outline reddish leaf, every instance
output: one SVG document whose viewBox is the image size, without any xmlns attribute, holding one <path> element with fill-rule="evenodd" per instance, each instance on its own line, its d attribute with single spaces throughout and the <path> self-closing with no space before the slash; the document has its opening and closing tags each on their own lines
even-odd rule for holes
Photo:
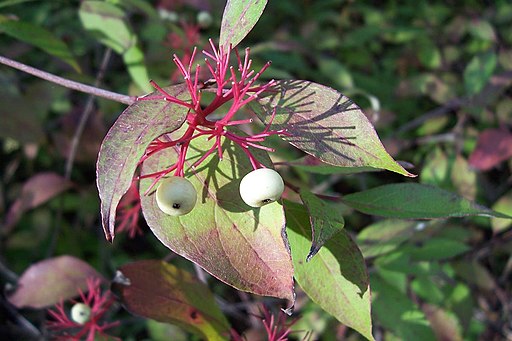
<svg viewBox="0 0 512 341">
<path fill-rule="evenodd" d="M 23 273 L 18 282 L 17 289 L 7 298 L 11 303 L 19 308 L 25 307 L 42 308 L 56 304 L 61 300 L 67 300 L 77 295 L 80 289 L 87 290 L 87 278 L 98 278 L 103 279 L 101 275 L 93 268 L 88 264 L 81 260 L 71 256 L 61 256 L 56 258 L 47 259 L 32 265 Z"/>
<path fill-rule="evenodd" d="M 390 170 L 406 176 L 415 176 L 408 172 L 387 153 L 373 127 L 359 107 L 341 93 L 322 85 L 302 80 L 280 81 L 273 89 L 266 92 L 266 96 L 250 104 L 262 120 L 268 121 L 272 115 L 267 114 L 275 109 L 276 113 L 272 126 L 276 130 L 287 129 L 291 136 L 285 138 L 288 142 L 307 153 L 316 157 L 328 164 L 345 167 L 370 167 Z"/>
<path fill-rule="evenodd" d="M 48 172 L 37 174 L 28 180 L 24 185 L 19 196 L 11 206 L 7 214 L 4 227 L 7 230 L 11 229 L 19 220 L 23 213 L 44 203 L 71 187 L 72 183 L 56 173 Z"/>
<path fill-rule="evenodd" d="M 469 162 L 471 166 L 477 169 L 485 171 L 490 170 L 501 162 L 506 160 L 512 157 L 512 134 L 505 129 L 489 129 L 482 132 L 479 137 L 476 147 L 469 158 Z"/>
<path fill-rule="evenodd" d="M 122 196 L 129 188 L 139 161 L 149 144 L 160 135 L 176 130 L 183 124 L 188 110 L 186 107 L 162 100 L 145 100 L 133 103 L 122 113 L 106 135 L 100 150 L 97 163 L 97 184 L 101 201 L 102 224 L 107 239 L 111 241 L 114 236 L 114 230 L 116 209 Z M 169 94 L 185 101 L 190 98 L 186 85 L 182 84 L 169 87 L 165 89 Z"/>
<path fill-rule="evenodd" d="M 218 307 L 209 288 L 190 273 L 165 262 L 154 260 L 146 260 L 124 265 L 120 268 L 113 284 L 113 290 L 119 293 L 125 307 L 133 313 L 162 322 L 177 324 L 210 340 L 224 340 L 229 333 L 230 325 Z"/>
<path fill-rule="evenodd" d="M 143 214 L 152 231 L 162 243 L 175 252 L 196 263 L 214 276 L 237 289 L 261 295 L 273 296 L 293 300 L 293 267 L 286 239 L 284 237 L 285 220 L 282 206 L 277 202 L 258 208 L 251 208 L 242 201 L 238 189 L 241 178 L 253 168 L 242 150 L 230 141 L 223 142 L 224 157 L 221 163 L 216 153 L 209 156 L 195 172 L 186 171 L 185 177 L 191 181 L 198 193 L 198 199 L 195 207 L 189 214 L 177 217 L 166 215 L 157 207 L 154 193 L 143 195 L 153 179 L 142 179 L 140 189 Z M 142 174 L 150 173 L 163 169 L 176 161 L 176 153 L 172 150 L 168 149 L 144 161 Z M 207 141 L 206 136 L 193 140 L 187 154 L 187 165 L 191 165 L 209 149 L 213 141 Z M 259 162 L 269 165 L 270 161 L 267 154 L 253 151 Z"/>
</svg>

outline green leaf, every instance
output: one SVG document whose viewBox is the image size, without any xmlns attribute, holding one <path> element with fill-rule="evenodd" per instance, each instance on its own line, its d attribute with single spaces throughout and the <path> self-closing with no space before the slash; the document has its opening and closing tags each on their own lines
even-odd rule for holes
<svg viewBox="0 0 512 341">
<path fill-rule="evenodd" d="M 308 254 L 311 243 L 309 218 L 306 209 L 301 205 L 286 201 L 285 206 L 288 227 L 287 232 L 292 252 L 292 256 L 295 269 L 295 278 L 301 287 L 312 300 L 342 323 L 354 329 L 370 340 L 374 340 L 371 332 L 370 295 L 368 276 L 363 258 L 357 246 L 343 229 L 330 239 L 312 260 L 306 263 L 303 258 Z"/>
<path fill-rule="evenodd" d="M 133 45 L 123 55 L 123 60 L 126 66 L 131 77 L 134 81 L 140 88 L 146 92 L 152 91 L 148 74 L 147 69 L 144 63 L 144 54 L 137 45 Z"/>
<path fill-rule="evenodd" d="M 423 260 L 427 261 L 431 261 L 442 260 L 452 258 L 465 252 L 470 249 L 466 244 L 458 241 L 444 238 L 438 238 L 434 237 L 425 241 L 423 245 L 419 246 L 417 245 L 409 247 L 409 253 L 412 260 L 419 261 Z"/>
<path fill-rule="evenodd" d="M 120 294 L 123 305 L 132 313 L 154 320 L 178 325 L 209 340 L 227 340 L 230 328 L 229 323 L 218 307 L 212 294 L 207 286 L 194 276 L 186 271 L 164 262 L 156 260 L 145 260 L 123 265 L 118 271 L 113 283 L 113 290 Z"/>
<path fill-rule="evenodd" d="M 341 199 L 347 205 L 366 214 L 395 218 L 416 219 L 427 219 L 457 217 L 472 216 L 488 216 L 512 219 L 512 217 L 506 215 L 495 211 L 470 201 L 456 194 L 432 186 L 414 183 L 401 183 L 380 186 L 372 189 L 347 195 Z"/>
<path fill-rule="evenodd" d="M 251 171 L 252 167 L 243 150 L 229 140 L 224 141 L 222 148 L 224 152 L 222 162 L 214 152 L 195 171 L 188 168 L 209 150 L 213 142 L 204 135 L 191 141 L 187 154 L 185 176 L 196 188 L 198 195 L 196 206 L 189 214 L 176 217 L 165 214 L 157 207 L 154 191 L 144 196 L 153 179 L 143 179 L 140 184 L 142 211 L 151 230 L 162 243 L 176 253 L 194 262 L 219 279 L 237 289 L 261 295 L 278 297 L 294 301 L 293 280 L 293 267 L 287 243 L 284 237 L 285 219 L 282 206 L 276 202 L 257 208 L 251 208 L 242 201 L 239 192 L 239 184 L 244 175 Z M 142 174 L 152 173 L 168 167 L 176 162 L 177 156 L 173 149 L 166 149 L 149 158 L 143 163 Z M 254 156 L 269 167 L 271 163 L 266 152 L 253 151 Z"/>
<path fill-rule="evenodd" d="M 120 8 L 110 3 L 102 1 L 84 1 L 81 5 L 79 11 L 79 17 L 84 27 L 93 34 L 105 45 L 111 48 L 117 53 L 122 54 L 130 48 L 135 42 L 135 37 L 126 19 L 125 14 Z"/>
<path fill-rule="evenodd" d="M 108 240 L 112 240 L 114 236 L 114 228 L 116 209 L 121 198 L 130 186 L 139 161 L 149 144 L 160 135 L 176 130 L 182 125 L 188 112 L 188 108 L 169 102 L 161 100 L 145 100 L 133 103 L 120 115 L 107 134 L 100 148 L 97 165 L 97 185 L 101 201 L 101 209 L 103 229 Z M 170 94 L 184 101 L 190 100 L 186 85 L 182 84 L 169 87 L 164 89 Z"/>
<path fill-rule="evenodd" d="M 336 208 L 334 204 L 320 199 L 313 193 L 304 189 L 300 189 L 300 196 L 305 206 L 309 212 L 312 232 L 312 242 L 310 250 L 306 258 L 307 263 L 315 255 L 326 242 L 343 228 L 345 223 L 342 215 Z"/>
<path fill-rule="evenodd" d="M 264 122 L 268 123 L 271 117 L 270 113 L 275 109 L 276 114 L 272 124 L 273 129 L 286 129 L 292 135 L 284 139 L 296 147 L 330 165 L 345 167 L 370 167 L 390 170 L 406 176 L 414 176 L 401 166 L 387 153 L 377 135 L 374 128 L 360 109 L 351 100 L 340 93 L 332 89 L 319 84 L 301 80 L 281 81 L 273 88 L 265 93 L 262 98 L 249 104 Z"/>
<path fill-rule="evenodd" d="M 502 212 L 509 215 L 512 215 L 512 189 L 500 198 L 498 200 L 492 207 L 494 210 Z M 497 233 L 505 230 L 512 225 L 512 220 L 507 219 L 495 218 L 491 218 L 491 225 L 494 232 Z"/>
<path fill-rule="evenodd" d="M 244 1 L 228 0 L 225 7 L 221 23 L 220 40 L 219 45 L 226 49 L 230 44 L 233 48 L 238 45 L 252 29 L 260 18 L 267 3 L 267 0 L 248 0 Z"/>
<path fill-rule="evenodd" d="M 80 67 L 67 45 L 54 35 L 52 33 L 41 27 L 24 21 L 16 20 L 0 15 L 0 33 L 4 33 L 14 38 L 32 45 L 64 61 L 71 66 L 78 72 L 80 72 Z"/>
<path fill-rule="evenodd" d="M 464 82 L 466 90 L 469 95 L 474 95 L 480 92 L 484 87 L 492 75 L 495 69 L 497 63 L 497 59 L 496 54 L 492 52 L 489 52 L 484 54 L 473 57 L 469 64 L 467 66 L 464 71 Z"/>
<path fill-rule="evenodd" d="M 410 238 L 415 233 L 415 228 L 419 223 L 412 221 L 402 220 L 386 219 L 375 223 L 364 228 L 357 236 L 357 242 L 365 258 L 379 256 L 390 252 L 396 249 L 404 242 Z"/>
<path fill-rule="evenodd" d="M 390 330 L 403 340 L 428 341 L 434 341 L 435 337 L 423 312 L 404 294 L 399 291 L 376 276 L 371 278 L 372 287 L 374 292 L 373 310 L 376 318 L 381 325 Z"/>
<path fill-rule="evenodd" d="M 287 162 L 286 164 L 292 167 L 311 173 L 329 175 L 334 174 L 347 175 L 359 173 L 364 172 L 372 172 L 379 171 L 380 169 L 369 167 L 340 167 L 328 165 L 323 163 L 316 158 L 310 155 L 295 161 Z"/>
<path fill-rule="evenodd" d="M 81 6 L 79 11 L 79 15 L 83 25 L 90 32 L 97 37 L 99 41 L 119 54 L 123 55 L 123 60 L 133 81 L 145 92 L 151 91 L 147 69 L 144 62 L 144 55 L 141 50 L 137 45 L 137 38 L 128 22 L 124 11 L 113 4 L 101 1 L 84 1 Z"/>
</svg>

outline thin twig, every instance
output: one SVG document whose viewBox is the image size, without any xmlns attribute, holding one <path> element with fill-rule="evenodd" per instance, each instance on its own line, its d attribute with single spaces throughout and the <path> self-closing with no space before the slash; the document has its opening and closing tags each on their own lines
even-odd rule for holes
<svg viewBox="0 0 512 341">
<path fill-rule="evenodd" d="M 88 120 L 93 110 L 95 96 L 91 93 L 87 100 L 87 101 L 72 139 L 71 144 L 64 171 L 64 177 L 67 181 L 71 180 L 71 175 L 80 140 Z M 62 222 L 62 215 L 64 202 L 62 197 L 55 225 L 47 251 L 47 256 L 50 257 L 54 252 L 57 242 Z M 108 64 L 112 54 L 112 49 L 106 49 L 99 69 L 95 80 L 94 87 L 97 88 L 104 77 Z"/>
<path fill-rule="evenodd" d="M 120 94 L 105 90 L 92 86 L 87 85 L 64 78 L 52 74 L 18 62 L 2 56 L 0 56 L 0 63 L 19 70 L 62 86 L 71 89 L 112 100 L 118 102 L 129 105 L 135 103 L 135 97 Z"/>
<path fill-rule="evenodd" d="M 70 180 L 71 176 L 71 173 L 79 143 L 87 122 L 92 111 L 94 102 L 94 96 L 90 95 L 88 98 L 82 115 L 73 137 L 69 153 L 66 164 L 65 171 L 65 176 L 66 180 Z M 94 85 L 95 89 L 99 86 L 105 75 L 105 72 L 112 54 L 112 51 L 109 47 L 105 52 Z"/>
</svg>

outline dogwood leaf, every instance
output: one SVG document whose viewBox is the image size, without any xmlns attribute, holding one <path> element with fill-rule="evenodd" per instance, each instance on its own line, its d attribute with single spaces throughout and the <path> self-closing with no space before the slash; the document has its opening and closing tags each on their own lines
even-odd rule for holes
<svg viewBox="0 0 512 341">
<path fill-rule="evenodd" d="M 149 178 L 141 180 L 140 186 L 142 209 L 147 222 L 152 231 L 161 242 L 173 251 L 194 262 L 222 281 L 238 289 L 256 294 L 283 298 L 293 301 L 294 297 L 293 284 L 293 268 L 287 241 L 284 234 L 285 220 L 282 206 L 277 201 L 259 208 L 251 208 L 242 201 L 239 192 L 240 179 L 252 169 L 248 159 L 240 147 L 227 140 L 221 145 L 224 152 L 223 160 L 219 161 L 217 154 L 210 155 L 196 170 L 186 170 L 185 177 L 191 181 L 198 193 L 196 207 L 188 214 L 178 217 L 166 215 L 157 207 L 154 192 L 144 195 L 153 181 Z M 152 173 L 166 168 L 175 163 L 177 158 L 176 152 L 172 149 L 166 149 L 156 154 L 145 161 L 142 168 L 142 174 Z M 193 139 L 188 150 L 185 170 L 209 150 L 213 142 L 204 137 Z M 258 153 L 255 150 L 254 154 L 260 162 L 270 166 L 270 161 L 266 153 Z"/>
<path fill-rule="evenodd" d="M 264 123 L 269 123 L 274 109 L 276 113 L 272 123 L 272 129 L 285 129 L 292 135 L 283 139 L 296 147 L 328 164 L 345 167 L 370 167 L 390 170 L 406 176 L 415 176 L 407 171 L 388 154 L 381 142 L 373 126 L 368 120 L 359 107 L 347 97 L 331 88 L 311 82 L 302 80 L 279 81 L 278 83 L 250 105 Z"/>
<path fill-rule="evenodd" d="M 101 146 L 97 163 L 97 185 L 101 202 L 102 225 L 107 239 L 111 241 L 114 237 L 114 228 L 116 209 L 121 198 L 130 186 L 139 161 L 149 144 L 160 135 L 174 131 L 183 124 L 188 110 L 186 107 L 162 100 L 143 100 L 130 105 L 118 118 L 105 137 Z M 186 85 L 181 84 L 169 87 L 165 89 L 169 94 L 185 101 L 190 98 Z"/>
<path fill-rule="evenodd" d="M 226 340 L 230 329 L 229 324 L 217 305 L 207 285 L 199 281 L 197 277 L 186 271 L 161 261 L 155 260 L 145 260 L 124 265 L 119 269 L 113 283 L 113 290 L 118 293 L 125 307 L 132 313 L 161 322 L 176 324 L 209 340 Z"/>
</svg>

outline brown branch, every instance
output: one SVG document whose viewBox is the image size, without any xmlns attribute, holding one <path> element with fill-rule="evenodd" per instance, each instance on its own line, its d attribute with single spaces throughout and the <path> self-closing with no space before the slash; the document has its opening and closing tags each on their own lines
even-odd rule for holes
<svg viewBox="0 0 512 341">
<path fill-rule="evenodd" d="M 0 55 L 0 63 L 19 70 L 70 89 L 90 94 L 96 96 L 101 97 L 125 104 L 129 105 L 135 103 L 135 97 L 120 94 L 92 86 L 87 85 L 64 78 L 52 74 L 32 67 L 15 61 Z"/>
</svg>

